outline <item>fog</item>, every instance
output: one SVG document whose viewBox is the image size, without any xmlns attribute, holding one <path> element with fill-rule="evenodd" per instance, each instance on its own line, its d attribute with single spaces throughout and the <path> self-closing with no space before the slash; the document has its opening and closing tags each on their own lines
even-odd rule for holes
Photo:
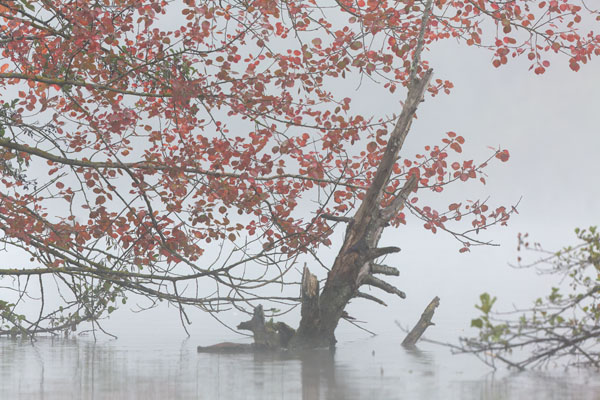
<svg viewBox="0 0 600 400">
<path fill-rule="evenodd" d="M 447 131 L 454 131 L 466 138 L 461 157 L 484 161 L 492 152 L 488 147 L 509 149 L 511 157 L 508 163 L 492 162 L 487 168 L 487 184 L 467 182 L 452 185 L 439 195 L 418 194 L 425 200 L 444 207 L 451 202 L 489 198 L 489 205 L 518 205 L 518 214 L 512 217 L 507 227 L 494 226 L 480 234 L 481 239 L 494 241 L 494 246 L 475 247 L 468 253 L 458 254 L 459 243 L 444 232 L 434 235 L 424 229 L 418 220 L 408 218 L 408 225 L 385 231 L 381 244 L 400 246 L 402 252 L 386 258 L 385 263 L 400 268 L 401 274 L 393 282 L 408 295 L 405 301 L 385 294 L 386 308 L 357 299 L 349 306 L 349 314 L 368 323 L 364 326 L 375 332 L 395 330 L 394 319 L 409 323 L 417 319 L 426 304 L 436 295 L 442 299 L 436 315 L 437 326 L 428 333 L 433 337 L 453 340 L 467 328 L 476 311 L 473 306 L 483 291 L 499 296 L 498 308 L 509 309 L 514 305 L 522 306 L 541 295 L 555 282 L 551 276 L 541 276 L 530 270 L 514 270 L 507 265 L 516 262 L 517 233 L 529 232 L 532 239 L 553 250 L 574 242 L 573 228 L 597 224 L 600 213 L 597 158 L 600 142 L 599 127 L 600 81 L 597 74 L 599 63 L 594 60 L 576 73 L 571 71 L 563 58 L 558 57 L 545 75 L 538 76 L 529 70 L 526 60 L 511 60 L 508 66 L 498 69 L 492 67 L 490 53 L 446 42 L 436 45 L 425 54 L 434 70 L 434 78 L 448 79 L 455 83 L 451 95 L 441 94 L 422 103 L 401 155 L 411 157 L 426 145 L 438 144 Z M 103 325 L 116 336 L 159 335 L 169 339 L 185 337 L 177 310 L 165 306 L 140 313 L 132 313 L 133 301 L 113 314 Z M 399 112 L 403 93 L 383 95 L 376 83 L 349 78 L 336 84 L 336 90 L 350 96 L 354 107 L 368 114 L 384 116 Z M 240 338 L 209 315 L 197 310 L 190 310 L 192 336 L 209 330 L 217 338 Z M 343 229 L 340 225 L 330 248 L 322 248 L 319 253 L 321 260 L 332 262 L 341 243 Z M 232 327 L 247 316 L 231 311 L 217 317 Z M 22 259 L 19 252 L 9 253 L 2 257 L 8 266 L 18 266 Z M 299 319 L 299 309 L 282 318 L 294 327 Z M 352 332 L 357 330 L 343 323 L 338 332 Z M 206 248 L 208 260 L 216 255 L 218 250 Z M 312 271 L 323 277 L 325 271 Z"/>
<path fill-rule="evenodd" d="M 600 82 L 597 73 L 599 64 L 595 60 L 574 74 L 561 59 L 553 60 L 553 66 L 544 76 L 538 76 L 528 70 L 525 62 L 516 61 L 503 68 L 493 69 L 488 53 L 445 43 L 431 51 L 429 59 L 437 77 L 452 80 L 455 85 L 451 95 L 440 95 L 423 103 L 403 149 L 403 155 L 411 156 L 428 144 L 437 144 L 446 132 L 452 130 L 465 137 L 464 156 L 481 160 L 490 155 L 489 146 L 509 149 L 511 157 L 508 163 L 493 162 L 488 168 L 487 184 L 456 184 L 432 200 L 441 204 L 467 199 L 490 198 L 490 204 L 518 205 L 518 214 L 512 217 L 507 227 L 494 226 L 481 234 L 482 238 L 493 241 L 497 246 L 474 247 L 469 253 L 458 254 L 459 243 L 445 233 L 432 234 L 413 219 L 397 230 L 387 229 L 381 244 L 399 246 L 403 251 L 386 259 L 384 263 L 400 268 L 401 274 L 393 282 L 408 295 L 405 301 L 385 294 L 386 308 L 360 300 L 353 301 L 349 308 L 350 315 L 369 323 L 364 326 L 375 332 L 395 330 L 394 320 L 410 323 L 417 320 L 424 307 L 436 295 L 442 299 L 436 315 L 436 326 L 427 333 L 432 337 L 454 341 L 477 313 L 473 306 L 483 291 L 498 296 L 498 309 L 509 309 L 514 305 L 525 306 L 557 283 L 555 277 L 537 274 L 532 270 L 514 270 L 507 263 L 516 263 L 517 233 L 529 232 L 532 239 L 553 250 L 575 242 L 574 228 L 597 224 L 600 213 L 597 154 L 600 144 L 599 126 Z M 165 307 L 134 315 L 125 308 L 118 311 L 104 325 L 116 335 L 163 335 L 167 338 L 184 337 L 177 310 Z M 364 82 L 357 90 L 352 102 L 355 106 L 380 109 L 383 115 L 398 112 L 400 94 L 385 98 Z M 231 340 L 236 335 L 202 312 L 192 311 L 192 336 L 210 331 L 220 338 Z M 343 232 L 339 231 L 330 249 L 323 248 L 320 254 L 323 260 L 333 260 Z M 232 326 L 246 317 L 233 311 L 218 316 Z M 344 331 L 353 336 L 356 329 L 341 322 L 338 335 L 342 341 Z M 296 325 L 300 314 L 298 309 L 283 319 Z M 536 255 L 524 253 L 524 260 L 534 261 Z"/>
<path fill-rule="evenodd" d="M 487 184 L 456 184 L 432 201 L 443 204 L 466 199 L 490 198 L 490 204 L 518 205 L 518 214 L 512 216 L 507 227 L 494 226 L 481 234 L 484 239 L 493 241 L 496 245 L 475 247 L 468 253 L 459 254 L 460 244 L 447 234 L 426 231 L 417 220 L 409 219 L 408 225 L 386 231 L 381 245 L 398 245 L 403 251 L 385 259 L 385 263 L 399 268 L 400 276 L 391 281 L 408 295 L 404 300 L 388 295 L 379 296 L 389 304 L 387 308 L 359 299 L 353 300 L 348 309 L 349 314 L 366 323 L 362 326 L 399 344 L 403 335 L 394 322 L 410 325 L 417 321 L 423 309 L 435 295 L 442 299 L 434 318 L 435 325 L 427 331 L 426 337 L 455 343 L 460 335 L 473 335 L 469 321 L 477 315 L 474 305 L 483 291 L 499 297 L 497 308 L 506 310 L 525 306 L 557 284 L 556 277 L 538 274 L 533 270 L 515 270 L 507 264 L 516 262 L 517 233 L 525 232 L 549 249 L 558 249 L 575 241 L 574 228 L 598 224 L 600 214 L 598 152 L 600 148 L 600 92 L 599 61 L 593 61 L 574 74 L 563 59 L 551 60 L 553 65 L 543 77 L 535 75 L 524 61 L 511 61 L 508 66 L 498 69 L 492 67 L 490 53 L 446 43 L 432 48 L 426 56 L 438 77 L 451 80 L 455 87 L 450 95 L 439 95 L 422 103 L 402 153 L 408 157 L 421 150 L 425 144 L 437 144 L 447 131 L 454 131 L 465 137 L 464 156 L 482 160 L 490 155 L 489 146 L 509 149 L 511 157 L 508 163 L 493 162 L 488 169 Z M 106 330 L 116 335 L 125 343 L 129 340 L 147 340 L 179 345 L 186 338 L 177 309 L 165 305 L 139 313 L 132 312 L 136 301 L 133 297 L 128 304 L 115 312 L 102 324 Z M 230 330 L 209 314 L 190 309 L 190 338 L 185 342 L 191 357 L 195 357 L 194 346 L 223 341 L 246 341 L 250 339 Z M 379 110 L 383 116 L 398 112 L 403 94 L 384 96 L 368 83 L 345 82 L 355 106 Z M 343 321 L 336 332 L 340 347 L 358 340 L 368 340 L 370 335 Z M 235 310 L 216 315 L 225 325 L 233 326 L 249 318 Z M 330 248 L 323 248 L 320 255 L 324 261 L 332 261 L 341 242 L 343 231 L 339 230 Z M 299 308 L 281 318 L 294 327 L 299 322 Z M 20 258 L 15 254 L 3 254 L 3 261 L 10 266 L 18 264 Z M 535 255 L 523 254 L 525 260 L 533 261 Z"/>
</svg>

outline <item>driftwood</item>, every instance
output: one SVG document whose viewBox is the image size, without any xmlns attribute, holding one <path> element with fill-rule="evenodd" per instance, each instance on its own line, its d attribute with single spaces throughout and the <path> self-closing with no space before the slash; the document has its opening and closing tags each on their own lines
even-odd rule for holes
<svg viewBox="0 0 600 400">
<path fill-rule="evenodd" d="M 251 344 L 238 343 L 228 342 L 224 342 L 209 346 L 198 346 L 196 351 L 203 353 L 243 353 L 250 352 L 254 351 L 254 346 Z"/>
<path fill-rule="evenodd" d="M 248 321 L 240 323 L 237 328 L 241 330 L 247 330 L 253 332 L 254 343 L 250 344 L 224 342 L 209 346 L 198 346 L 197 351 L 203 353 L 237 353 L 283 351 L 294 344 L 290 342 L 296 333 L 294 329 L 282 322 L 266 322 L 262 305 L 258 305 L 254 310 L 253 317 Z M 436 308 L 439 306 L 440 299 L 436 296 L 425 309 L 417 323 L 404 339 L 401 345 L 413 348 L 428 327 L 435 324 L 431 322 Z M 302 295 L 303 301 L 302 314 L 318 312 L 318 281 L 315 276 L 311 274 L 305 266 L 302 285 Z M 303 326 L 299 329 L 313 329 L 315 327 Z"/>
<path fill-rule="evenodd" d="M 428 327 L 435 324 L 431 322 L 433 316 L 436 308 L 439 306 L 440 299 L 436 296 L 429 304 L 421 315 L 420 319 L 410 332 L 406 336 L 402 343 L 403 346 L 408 347 L 414 347 L 416 343 L 421 337 L 425 331 Z"/>
<path fill-rule="evenodd" d="M 261 351 L 275 351 L 287 348 L 290 340 L 295 335 L 295 330 L 282 322 L 275 323 L 271 321 L 265 323 L 264 311 L 262 305 L 258 305 L 254 310 L 252 319 L 248 321 L 240 323 L 237 328 L 241 330 L 247 330 L 253 332 L 254 343 L 248 344 L 225 342 L 209 346 L 198 346 L 196 351 L 204 353 L 239 353 Z"/>
</svg>

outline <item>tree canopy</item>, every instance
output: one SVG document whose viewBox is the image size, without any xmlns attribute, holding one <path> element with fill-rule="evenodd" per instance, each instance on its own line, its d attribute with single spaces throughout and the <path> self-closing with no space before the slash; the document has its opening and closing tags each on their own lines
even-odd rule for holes
<svg viewBox="0 0 600 400">
<path fill-rule="evenodd" d="M 453 89 L 451 81 L 434 75 L 426 53 L 432 44 L 449 38 L 490 53 L 492 67 L 500 67 L 514 58 L 527 58 L 534 74 L 544 74 L 554 53 L 561 53 L 574 71 L 600 52 L 600 37 L 590 29 L 599 15 L 580 0 L 525 1 L 455 0 L 219 1 L 109 0 L 87 1 L 20 0 L 0 2 L 2 60 L 0 64 L 0 239 L 6 250 L 26 254 L 17 264 L 0 268 L 15 295 L 2 301 L 0 334 L 53 332 L 74 328 L 83 321 L 95 323 L 133 293 L 175 304 L 186 321 L 185 306 L 196 306 L 212 313 L 231 306 L 245 309 L 266 299 L 292 307 L 302 302 L 302 319 L 298 332 L 321 343 L 330 341 L 347 302 L 356 296 L 383 302 L 358 290 L 366 284 L 403 297 L 404 293 L 373 274 L 396 275 L 397 269 L 376 263 L 379 257 L 400 250 L 396 247 L 377 247 L 382 230 L 417 220 L 430 232 L 447 231 L 458 240 L 460 252 L 487 242 L 476 235 L 490 225 L 505 224 L 514 209 L 482 200 L 457 200 L 438 210 L 421 195 L 441 193 L 446 185 L 477 179 L 485 184 L 484 168 L 491 161 L 508 161 L 509 151 L 498 147 L 481 161 L 459 159 L 465 139 L 450 130 L 419 154 L 399 154 L 420 102 Z M 384 92 L 398 93 L 398 115 L 380 116 L 375 103 L 371 113 L 358 112 L 343 86 L 370 79 Z M 331 246 L 331 234 L 346 225 L 346 235 L 334 265 L 325 265 L 317 255 L 321 246 Z M 303 295 L 273 296 L 272 287 L 303 284 Z M 322 268 L 329 275 L 322 289 L 308 268 L 296 274 L 301 257 L 313 271 Z M 24 301 L 39 301 L 39 313 L 24 315 L 17 310 Z M 218 258 L 208 254 L 207 248 L 220 249 Z"/>
</svg>

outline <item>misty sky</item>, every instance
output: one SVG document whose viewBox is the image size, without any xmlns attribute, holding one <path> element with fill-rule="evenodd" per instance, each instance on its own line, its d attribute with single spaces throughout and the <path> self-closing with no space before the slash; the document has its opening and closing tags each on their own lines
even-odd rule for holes
<svg viewBox="0 0 600 400">
<path fill-rule="evenodd" d="M 487 291 L 499 297 L 498 307 L 506 310 L 516 306 L 524 307 L 558 282 L 552 276 L 540 276 L 533 271 L 511 269 L 507 263 L 516 261 L 517 232 L 526 232 L 552 250 L 574 242 L 573 228 L 598 224 L 600 212 L 597 157 L 600 146 L 599 124 L 600 84 L 598 59 L 586 65 L 577 73 L 572 72 L 564 58 L 551 59 L 553 66 L 543 77 L 530 72 L 526 60 L 513 62 L 500 69 L 492 68 L 490 52 L 443 42 L 426 55 L 438 78 L 453 80 L 455 88 L 450 96 L 441 95 L 422 103 L 402 153 L 410 157 L 428 144 L 437 144 L 447 131 L 453 130 L 466 138 L 463 156 L 482 160 L 490 154 L 488 146 L 508 148 L 512 157 L 508 163 L 493 162 L 488 169 L 488 184 L 484 186 L 479 183 L 456 185 L 440 197 L 446 204 L 458 200 L 490 197 L 490 204 L 513 205 L 522 198 L 517 215 L 513 216 L 508 227 L 492 227 L 482 238 L 495 240 L 499 247 L 478 247 L 466 254 L 458 254 L 459 243 L 445 234 L 433 235 L 414 220 L 407 226 L 384 234 L 381 245 L 398 245 L 403 251 L 387 258 L 384 263 L 400 268 L 401 274 L 392 281 L 409 296 L 404 300 L 374 291 L 390 305 L 387 309 L 363 300 L 354 300 L 347 310 L 355 317 L 370 322 L 365 326 L 377 332 L 397 331 L 393 321 L 397 319 L 406 324 L 414 323 L 428 302 L 436 295 L 442 299 L 434 321 L 438 324 L 427 333 L 432 338 L 455 340 L 476 314 L 474 307 L 480 293 Z M 122 309 L 105 326 L 120 333 L 130 335 L 146 332 L 183 335 L 175 309 L 134 314 Z M 343 82 L 353 99 L 353 105 L 372 111 L 374 106 L 384 114 L 398 113 L 402 92 L 385 98 L 368 83 Z M 194 311 L 191 332 L 196 341 L 238 338 L 208 315 Z M 338 330 L 338 340 L 364 334 L 342 321 Z M 247 317 L 232 312 L 219 316 L 232 325 Z M 329 249 L 324 248 L 320 255 L 332 261 L 339 244 L 339 240 Z M 293 325 L 297 324 L 299 314 L 298 310 L 283 318 Z"/>
<path fill-rule="evenodd" d="M 541 277 L 530 271 L 512 270 L 506 263 L 516 261 L 517 232 L 529 232 L 533 238 L 553 249 L 574 242 L 573 228 L 598 224 L 600 214 L 598 166 L 600 107 L 600 62 L 594 60 L 575 74 L 569 69 L 567 60 L 559 57 L 546 74 L 540 77 L 528 70 L 527 60 L 512 62 L 500 69 L 492 68 L 490 52 L 454 45 L 449 42 L 437 45 L 426 55 L 438 78 L 451 80 L 456 85 L 451 95 L 441 95 L 422 103 L 402 154 L 410 157 L 428 144 L 437 144 L 447 131 L 454 131 L 465 137 L 464 156 L 482 160 L 490 154 L 488 146 L 508 148 L 512 157 L 508 163 L 494 162 L 488 169 L 488 184 L 456 185 L 441 196 L 445 204 L 460 200 L 490 197 L 490 204 L 512 205 L 522 197 L 517 214 L 511 220 L 508 228 L 494 227 L 484 234 L 484 239 L 493 239 L 500 247 L 478 247 L 466 254 L 458 254 L 459 243 L 445 234 L 433 235 L 413 219 L 408 226 L 386 232 L 381 245 L 396 245 L 402 248 L 401 252 L 387 258 L 385 263 L 400 268 L 400 276 L 392 281 L 409 296 L 404 300 L 373 291 L 390 305 L 386 308 L 360 300 L 353 301 L 349 308 L 350 315 L 369 322 L 368 328 L 377 331 L 396 329 L 392 320 L 414 323 L 428 302 L 436 295 L 442 299 L 436 317 L 437 325 L 428 335 L 453 340 L 475 315 L 473 306 L 481 292 L 487 291 L 500 297 L 499 305 L 507 309 L 513 304 L 526 306 L 528 301 L 544 293 L 551 283 L 551 277 Z M 153 335 L 177 333 L 183 337 L 183 330 L 177 326 L 179 315 L 175 309 L 162 309 L 134 315 L 124 307 L 107 322 L 106 327 L 117 334 L 134 334 L 151 331 Z M 354 105 L 372 113 L 374 108 L 383 114 L 399 113 L 399 101 L 405 96 L 401 91 L 385 98 L 367 82 L 360 86 L 351 81 L 339 83 L 349 89 Z M 236 339 L 234 335 L 209 316 L 192 310 L 192 334 L 204 338 L 210 332 L 225 339 Z M 345 334 L 363 334 L 341 321 L 338 336 L 342 341 Z M 332 260 L 341 241 L 337 240 L 331 249 L 322 249 L 326 259 Z M 231 313 L 222 316 L 224 320 L 233 325 L 246 317 Z M 297 324 L 299 314 L 298 310 L 285 318 L 293 325 Z"/>
</svg>

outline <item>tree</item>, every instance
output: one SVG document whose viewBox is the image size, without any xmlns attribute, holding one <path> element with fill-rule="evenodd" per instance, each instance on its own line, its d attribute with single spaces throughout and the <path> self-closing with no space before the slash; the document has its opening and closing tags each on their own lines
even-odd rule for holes
<svg viewBox="0 0 600 400">
<path fill-rule="evenodd" d="M 552 287 L 548 296 L 536 299 L 532 307 L 501 313 L 494 312 L 492 308 L 497 298 L 485 293 L 481 295 L 481 304 L 477 306 L 482 315 L 471 322 L 480 331 L 476 338 L 463 338 L 461 351 L 475 354 L 486 363 L 495 367 L 496 360 L 512 367 L 520 369 L 545 366 L 549 364 L 562 362 L 567 365 L 600 367 L 600 350 L 598 345 L 600 336 L 600 309 L 599 304 L 600 282 L 600 233 L 595 226 L 588 229 L 576 229 L 578 244 L 566 247 L 558 251 L 548 251 L 538 243 L 529 243 L 527 234 L 519 236 L 519 249 L 542 254 L 541 258 L 529 264 L 520 264 L 519 268 L 536 268 L 541 272 L 557 276 L 557 287 Z"/>
<path fill-rule="evenodd" d="M 465 139 L 453 132 L 413 157 L 399 155 L 420 101 L 452 89 L 451 81 L 433 77 L 432 69 L 422 55 L 432 43 L 451 38 L 489 51 L 496 68 L 516 57 L 527 56 L 536 75 L 544 73 L 554 52 L 566 55 L 573 71 L 600 52 L 598 36 L 580 30 L 598 14 L 579 1 L 404 0 L 400 1 L 211 1 L 111 0 L 92 1 L 1 1 L 3 61 L 0 65 L 2 96 L 0 144 L 2 186 L 0 202 L 0 228 L 5 249 L 26 254 L 18 266 L 0 270 L 16 292 L 3 303 L 1 333 L 35 334 L 70 329 L 87 320 L 94 325 L 132 293 L 178 306 L 185 326 L 188 305 L 214 313 L 230 306 L 245 310 L 264 301 L 279 302 L 278 308 L 301 304 L 301 321 L 289 344 L 295 346 L 332 344 L 336 327 L 349 300 L 358 297 L 384 303 L 359 289 L 367 284 L 404 298 L 404 293 L 376 275 L 398 275 L 396 268 L 378 264 L 379 257 L 400 251 L 399 247 L 378 247 L 383 229 L 407 224 L 407 210 L 431 232 L 446 231 L 458 239 L 462 253 L 474 245 L 489 243 L 476 235 L 490 225 L 505 225 L 515 208 L 488 205 L 487 201 L 457 201 L 438 211 L 416 195 L 442 192 L 448 184 L 478 179 L 485 183 L 484 167 L 492 160 L 508 161 L 509 151 L 496 148 L 485 161 L 451 160 L 451 153 L 461 153 Z M 370 79 L 387 92 L 405 91 L 400 114 L 389 117 L 358 112 L 336 82 Z M 296 266 L 302 260 L 328 271 L 324 285 L 305 267 L 302 274 L 302 295 L 272 296 L 271 287 L 299 286 Z M 345 225 L 346 233 L 333 266 L 321 264 L 318 249 L 330 245 L 334 230 Z M 40 311 L 31 317 L 17 311 L 28 296 L 38 298 Z M 208 260 L 206 248 L 220 248 L 219 258 Z"/>
</svg>

